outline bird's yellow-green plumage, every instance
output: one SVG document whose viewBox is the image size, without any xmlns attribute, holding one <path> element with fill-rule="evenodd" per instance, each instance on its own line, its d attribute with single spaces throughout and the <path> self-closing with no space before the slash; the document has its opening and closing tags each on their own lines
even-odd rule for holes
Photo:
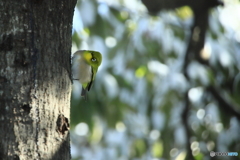
<svg viewBox="0 0 240 160">
<path fill-rule="evenodd" d="M 75 52 L 72 59 L 72 69 L 73 79 L 75 80 L 79 80 L 79 81 L 82 85 L 82 93 L 81 95 L 85 97 L 86 95 L 86 91 L 89 91 L 91 87 L 96 76 L 97 70 L 98 72 L 98 67 L 101 65 L 102 59 L 101 53 L 96 51 L 86 50 L 80 50 L 76 52 Z"/>
</svg>

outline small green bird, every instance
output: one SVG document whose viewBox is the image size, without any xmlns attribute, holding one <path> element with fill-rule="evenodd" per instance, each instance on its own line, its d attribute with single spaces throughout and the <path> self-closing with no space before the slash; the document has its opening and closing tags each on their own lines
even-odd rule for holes
<svg viewBox="0 0 240 160">
<path fill-rule="evenodd" d="M 76 52 L 75 52 L 72 58 L 72 68 L 73 80 L 79 80 L 79 81 L 82 85 L 82 90 L 81 97 L 82 95 L 85 99 L 86 97 L 87 91 L 89 91 L 91 87 L 96 76 L 96 74 L 98 70 L 98 68 L 101 64 L 102 60 L 102 56 L 100 52 L 88 50 L 80 50 Z"/>
</svg>

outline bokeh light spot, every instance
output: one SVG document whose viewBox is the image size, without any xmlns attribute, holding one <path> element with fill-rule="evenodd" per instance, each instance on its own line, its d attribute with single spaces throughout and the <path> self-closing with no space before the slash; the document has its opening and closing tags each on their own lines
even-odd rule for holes
<svg viewBox="0 0 240 160">
<path fill-rule="evenodd" d="M 141 78 L 145 76 L 146 72 L 146 70 L 147 70 L 145 66 L 142 66 L 140 67 L 136 70 L 135 75 L 136 77 Z"/>
<path fill-rule="evenodd" d="M 178 149 L 177 148 L 173 148 L 172 150 L 171 148 L 170 155 L 172 157 L 176 157 L 178 153 Z"/>
<path fill-rule="evenodd" d="M 117 122 L 116 126 L 116 130 L 120 132 L 122 132 L 126 130 L 126 128 L 123 122 Z"/>
<path fill-rule="evenodd" d="M 203 109 L 199 109 L 197 112 L 197 118 L 199 119 L 203 119 L 203 118 L 205 115 L 205 110 Z"/>
<path fill-rule="evenodd" d="M 160 136 L 160 132 L 157 130 L 152 130 L 150 133 L 150 138 L 153 140 L 157 140 Z"/>
<path fill-rule="evenodd" d="M 87 135 L 87 134 L 89 130 L 89 128 L 87 124 L 82 122 L 82 123 L 77 124 L 75 128 L 75 133 L 80 136 L 84 136 Z"/>
<path fill-rule="evenodd" d="M 188 93 L 189 98 L 192 102 L 196 102 L 195 103 L 199 101 L 203 94 L 203 90 L 202 87 L 197 87 L 195 88 L 191 88 Z"/>
<path fill-rule="evenodd" d="M 117 42 L 117 40 L 113 37 L 108 37 L 105 39 L 105 43 L 107 47 L 112 48 L 116 46 Z"/>
</svg>

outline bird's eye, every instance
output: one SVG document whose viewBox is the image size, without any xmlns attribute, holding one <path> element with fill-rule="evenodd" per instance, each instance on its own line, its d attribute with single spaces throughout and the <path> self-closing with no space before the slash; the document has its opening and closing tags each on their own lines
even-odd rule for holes
<svg viewBox="0 0 240 160">
<path fill-rule="evenodd" d="M 96 60 L 96 58 L 92 58 L 91 61 L 95 62 Z"/>
</svg>

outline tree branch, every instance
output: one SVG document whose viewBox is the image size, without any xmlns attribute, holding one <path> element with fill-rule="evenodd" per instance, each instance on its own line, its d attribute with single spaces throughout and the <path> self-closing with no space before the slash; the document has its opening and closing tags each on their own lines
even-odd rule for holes
<svg viewBox="0 0 240 160">
<path fill-rule="evenodd" d="M 192 8 L 194 15 L 194 22 L 192 27 L 191 28 L 191 35 L 189 39 L 188 46 L 186 50 L 183 68 L 183 71 L 186 78 L 189 79 L 189 77 L 187 73 L 187 68 L 189 64 L 190 61 L 194 59 L 203 64 L 208 65 L 208 61 L 203 59 L 200 54 L 202 49 L 203 49 L 205 42 L 205 36 L 208 26 L 209 9 L 218 5 L 223 5 L 223 3 L 217 0 L 211 0 L 209 1 L 203 1 L 202 5 L 200 6 L 194 5 L 196 4 L 189 6 Z"/>
<path fill-rule="evenodd" d="M 208 65 L 208 61 L 205 60 L 201 58 L 200 51 L 203 49 L 205 41 L 205 34 L 207 30 L 208 24 L 209 8 L 210 8 L 216 5 L 212 2 L 216 0 L 212 0 L 212 1 L 204 3 L 203 5 L 199 6 L 191 5 L 194 15 L 194 22 L 191 28 L 191 35 L 189 38 L 189 40 L 185 55 L 183 67 L 183 72 L 186 78 L 189 82 L 191 84 L 187 71 L 187 68 L 189 64 L 192 60 L 196 60 L 201 63 L 204 64 Z M 191 136 L 191 131 L 188 124 L 188 116 L 190 108 L 190 104 L 188 96 L 188 90 L 185 94 L 185 103 L 186 103 L 182 113 L 182 119 L 185 130 L 186 135 L 187 153 L 186 159 L 191 159 L 193 160 L 194 158 L 192 154 L 190 138 Z"/>
<path fill-rule="evenodd" d="M 194 22 L 191 28 L 191 35 L 189 38 L 189 40 L 185 54 L 184 62 L 183 67 L 183 72 L 187 80 L 188 80 L 191 86 L 191 82 L 187 73 L 187 68 L 189 64 L 192 60 L 196 60 L 203 64 L 208 64 L 208 61 L 205 60 L 201 58 L 200 51 L 203 49 L 205 41 L 205 34 L 208 26 L 208 22 L 209 10 L 211 8 L 219 5 L 223 5 L 224 4 L 220 1 L 216 0 L 194 0 L 196 1 L 190 0 L 142 0 L 143 3 L 147 8 L 150 14 L 155 14 L 161 10 L 164 9 L 173 9 L 186 5 L 191 7 L 193 11 L 194 15 Z M 191 108 L 188 96 L 188 89 L 185 94 L 185 104 L 184 108 L 182 112 L 182 119 L 186 134 L 187 147 L 187 154 L 186 159 L 189 159 L 194 160 L 194 158 L 192 154 L 190 138 L 191 136 L 191 131 L 189 127 L 188 122 L 189 111 Z"/>
<path fill-rule="evenodd" d="M 226 113 L 230 115 L 232 115 L 238 118 L 239 121 L 240 119 L 240 112 L 235 109 L 236 108 L 240 108 L 235 106 L 234 106 L 230 104 L 221 96 L 219 91 L 215 88 L 212 86 L 211 86 L 207 88 L 207 92 L 208 90 L 212 95 L 218 102 L 219 104 L 219 108 L 221 109 Z"/>
<path fill-rule="evenodd" d="M 188 117 L 190 108 L 190 104 L 188 96 L 188 89 L 185 94 L 185 105 L 183 110 L 182 113 L 181 118 L 182 116 L 182 120 L 184 127 L 186 135 L 186 141 L 187 147 L 186 145 L 187 150 L 187 154 L 186 159 L 189 159 L 194 160 L 194 158 L 192 154 L 191 145 L 190 139 L 191 135 L 191 133 L 188 123 Z"/>
<path fill-rule="evenodd" d="M 194 59 L 203 64 L 204 64 L 208 65 L 208 61 L 205 60 L 201 58 L 200 51 L 203 49 L 205 41 L 205 35 L 208 25 L 209 9 L 223 4 L 224 3 L 219 0 L 194 0 L 196 1 L 188 0 L 142 0 L 143 3 L 147 8 L 150 14 L 156 14 L 160 11 L 164 9 L 174 9 L 185 5 L 191 7 L 193 11 L 194 17 L 194 22 L 191 28 L 191 34 L 186 51 L 184 63 L 183 67 L 183 71 L 186 78 L 189 79 L 189 77 L 187 73 L 187 68 L 189 64 L 190 61 Z"/>
<path fill-rule="evenodd" d="M 164 9 L 166 10 L 178 8 L 184 6 L 190 6 L 192 8 L 199 8 L 201 6 L 210 6 L 207 8 L 211 8 L 219 5 L 223 5 L 223 3 L 219 0 L 184 0 L 142 0 L 142 2 L 147 8 L 150 14 L 156 14 L 160 11 Z"/>
</svg>

